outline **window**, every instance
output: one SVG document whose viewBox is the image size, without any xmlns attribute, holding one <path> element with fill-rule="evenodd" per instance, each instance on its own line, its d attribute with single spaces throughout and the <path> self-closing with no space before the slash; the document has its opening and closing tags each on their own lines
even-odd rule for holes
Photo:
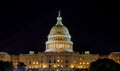
<svg viewBox="0 0 120 71">
<path fill-rule="evenodd" d="M 35 62 L 32 63 L 35 64 Z"/>
<path fill-rule="evenodd" d="M 81 62 L 78 64 L 83 64 Z"/>
<path fill-rule="evenodd" d="M 42 59 L 41 62 L 42 63 L 43 63 Z"/>
<path fill-rule="evenodd" d="M 29 61 L 29 64 L 31 64 L 31 61 Z"/>
<path fill-rule="evenodd" d="M 69 65 L 66 65 L 66 69 L 68 66 Z"/>
<path fill-rule="evenodd" d="M 54 60 L 54 63 L 56 63 L 56 60 Z"/>
<path fill-rule="evenodd" d="M 60 60 L 57 60 L 57 62 L 60 62 Z"/>
<path fill-rule="evenodd" d="M 41 60 L 43 57 L 44 56 L 41 56 Z"/>
<path fill-rule="evenodd" d="M 85 62 L 82 63 L 85 64 Z"/>
<path fill-rule="evenodd" d="M 38 64 L 38 62 L 35 63 Z"/>
<path fill-rule="evenodd" d="M 82 60 L 82 58 L 79 59 Z"/>
<path fill-rule="evenodd" d="M 49 60 L 49 63 L 51 63 L 51 60 Z"/>
<path fill-rule="evenodd" d="M 69 56 L 66 56 L 66 60 L 68 57 Z"/>
<path fill-rule="evenodd" d="M 41 68 L 43 68 L 43 65 L 41 65 Z"/>
<path fill-rule="evenodd" d="M 116 57 L 119 59 L 120 57 Z"/>
<path fill-rule="evenodd" d="M 51 65 L 49 65 L 49 68 L 51 68 Z"/>
<path fill-rule="evenodd" d="M 73 62 L 76 63 L 76 61 Z"/>
<path fill-rule="evenodd" d="M 51 56 L 47 57 L 50 58 L 51 58 Z"/>
<path fill-rule="evenodd" d="M 68 60 L 64 61 L 67 63 L 68 63 Z"/>
<path fill-rule="evenodd" d="M 86 63 L 89 64 L 89 62 Z"/>
</svg>

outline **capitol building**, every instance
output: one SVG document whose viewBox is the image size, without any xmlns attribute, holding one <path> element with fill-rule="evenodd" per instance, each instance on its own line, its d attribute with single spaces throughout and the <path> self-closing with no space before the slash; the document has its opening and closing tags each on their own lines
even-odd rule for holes
<svg viewBox="0 0 120 71">
<path fill-rule="evenodd" d="M 57 23 L 51 28 L 50 33 L 49 32 L 47 39 L 48 37 L 48 39 L 45 44 L 46 44 L 46 50 L 43 52 L 39 52 L 36 54 L 35 55 L 34 51 L 31 51 L 27 54 L 11 55 L 6 52 L 0 52 L 0 61 L 12 61 L 12 62 L 14 66 L 15 67 L 16 67 L 18 62 L 23 62 L 26 66 L 28 68 L 32 70 L 29 71 L 34 71 L 33 69 L 39 69 L 35 71 L 39 71 L 76 71 L 76 69 L 88 69 L 90 65 L 90 63 L 97 60 L 97 59 L 101 59 L 106 58 L 113 59 L 115 62 L 120 63 L 120 52 L 112 52 L 108 55 L 91 54 L 89 51 L 86 51 L 82 54 L 81 54 L 78 52 L 74 52 L 73 49 L 73 43 L 71 39 L 71 36 L 68 29 L 67 28 L 62 22 L 62 18 L 60 14 L 60 11 L 57 18 Z"/>
</svg>

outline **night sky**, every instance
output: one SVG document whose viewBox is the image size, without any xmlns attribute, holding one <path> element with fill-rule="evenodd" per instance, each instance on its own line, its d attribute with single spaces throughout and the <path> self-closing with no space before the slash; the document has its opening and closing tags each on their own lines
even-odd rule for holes
<svg viewBox="0 0 120 71">
<path fill-rule="evenodd" d="M 89 51 L 92 53 L 104 54 L 108 54 L 111 52 L 116 52 L 120 51 L 120 25 L 119 27 L 120 21 L 120 17 L 119 4 L 118 4 L 114 2 L 93 0 L 86 0 L 72 1 L 66 0 L 66 2 L 61 0 L 55 1 L 54 2 L 50 0 L 49 1 L 45 0 L 44 1 L 38 0 L 37 1 L 33 0 L 23 0 L 25 1 L 19 0 L 20 1 L 15 0 L 17 1 L 6 1 L 0 2 L 0 52 L 7 52 L 11 54 L 29 53 L 30 50 L 34 51 L 37 53 L 38 51 L 43 52 L 45 49 L 45 43 L 47 40 L 47 35 L 49 34 L 50 30 L 56 23 L 56 19 L 58 11 L 59 10 L 61 10 L 61 15 L 63 19 L 63 24 L 68 28 L 70 33 L 72 37 L 72 40 L 74 44 L 74 51 L 82 53 L 84 51 Z"/>
</svg>

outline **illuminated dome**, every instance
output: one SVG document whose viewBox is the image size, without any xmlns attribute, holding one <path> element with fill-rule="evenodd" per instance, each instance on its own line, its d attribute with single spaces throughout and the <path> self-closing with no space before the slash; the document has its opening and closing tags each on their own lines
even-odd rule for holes
<svg viewBox="0 0 120 71">
<path fill-rule="evenodd" d="M 68 30 L 64 25 L 56 24 L 51 30 L 49 35 L 57 35 L 55 34 L 64 35 L 69 35 L 69 31 Z"/>
<path fill-rule="evenodd" d="M 57 18 L 57 22 L 55 26 L 54 25 L 50 31 L 49 35 L 48 36 L 48 41 L 46 43 L 46 48 L 45 52 L 73 52 L 72 48 L 73 50 L 73 42 L 71 41 L 71 37 L 68 30 L 62 23 L 62 17 L 60 15 L 60 11 L 59 14 Z"/>
<path fill-rule="evenodd" d="M 55 34 L 64 35 L 70 35 L 68 30 L 62 23 L 62 17 L 60 16 L 57 17 L 57 22 L 55 26 L 53 26 L 50 32 L 49 36 L 52 35 L 57 35 Z"/>
</svg>

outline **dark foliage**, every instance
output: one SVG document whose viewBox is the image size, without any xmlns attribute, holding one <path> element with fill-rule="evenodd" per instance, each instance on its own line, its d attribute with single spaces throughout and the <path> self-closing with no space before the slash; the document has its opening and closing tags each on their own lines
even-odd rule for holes
<svg viewBox="0 0 120 71">
<path fill-rule="evenodd" d="M 19 62 L 17 66 L 18 68 L 17 69 L 21 71 L 25 71 L 25 66 L 26 66 L 23 62 Z"/>
<path fill-rule="evenodd" d="M 89 71 L 120 71 L 120 64 L 117 63 L 110 59 L 99 59 L 96 61 L 91 63 L 90 68 L 89 66 Z"/>
<path fill-rule="evenodd" d="M 11 63 L 10 62 L 6 62 L 0 61 L 0 71 L 13 71 L 13 68 Z"/>
</svg>

